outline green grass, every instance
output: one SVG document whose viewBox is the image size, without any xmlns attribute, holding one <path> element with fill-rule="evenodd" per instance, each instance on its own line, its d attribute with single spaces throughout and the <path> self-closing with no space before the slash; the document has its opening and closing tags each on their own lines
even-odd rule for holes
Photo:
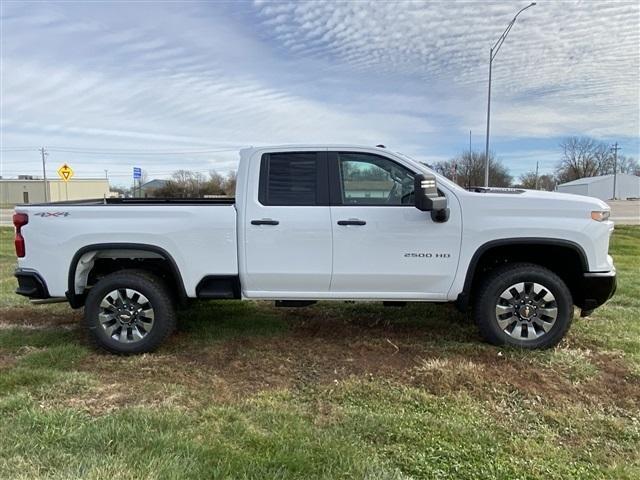
<svg viewBox="0 0 640 480">
<path fill-rule="evenodd" d="M 590 318 L 576 320 L 566 340 L 553 350 L 532 352 L 496 348 L 480 343 L 475 327 L 449 306 L 411 304 L 403 308 L 384 308 L 375 304 L 324 303 L 304 309 L 278 309 L 261 302 L 212 302 L 197 304 L 180 314 L 178 332 L 155 354 L 121 358 L 90 350 L 77 324 L 78 314 L 65 307 L 32 307 L 12 295 L 13 254 L 9 229 L 0 229 L 0 451 L 0 478 L 22 479 L 49 478 L 175 479 L 230 478 L 492 479 L 639 479 L 640 473 L 640 227 L 617 227 L 611 248 L 619 273 L 619 290 L 614 298 Z"/>
</svg>

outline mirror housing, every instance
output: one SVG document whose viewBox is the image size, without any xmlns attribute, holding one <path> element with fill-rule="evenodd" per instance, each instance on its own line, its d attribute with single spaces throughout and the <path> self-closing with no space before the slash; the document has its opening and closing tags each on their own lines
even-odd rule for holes
<svg viewBox="0 0 640 480">
<path fill-rule="evenodd" d="M 414 189 L 415 207 L 422 211 L 430 211 L 432 220 L 439 223 L 448 221 L 449 213 L 447 198 L 439 195 L 435 176 L 428 174 L 417 174 L 414 179 Z"/>
</svg>

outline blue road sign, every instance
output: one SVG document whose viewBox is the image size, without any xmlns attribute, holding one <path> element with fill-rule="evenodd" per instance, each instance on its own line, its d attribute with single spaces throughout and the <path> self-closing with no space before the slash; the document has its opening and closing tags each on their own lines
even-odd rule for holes
<svg viewBox="0 0 640 480">
<path fill-rule="evenodd" d="M 142 171 L 140 167 L 133 167 L 133 178 L 136 179 L 141 179 L 142 175 Z"/>
</svg>

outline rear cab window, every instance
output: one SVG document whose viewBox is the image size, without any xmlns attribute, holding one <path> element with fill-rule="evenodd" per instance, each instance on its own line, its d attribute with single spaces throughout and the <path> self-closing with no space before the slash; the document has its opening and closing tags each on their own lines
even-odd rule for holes
<svg viewBox="0 0 640 480">
<path fill-rule="evenodd" d="M 276 152 L 263 155 L 261 160 L 259 192 L 259 202 L 264 205 L 275 206 L 305 206 L 328 205 L 328 178 L 325 152 Z"/>
</svg>

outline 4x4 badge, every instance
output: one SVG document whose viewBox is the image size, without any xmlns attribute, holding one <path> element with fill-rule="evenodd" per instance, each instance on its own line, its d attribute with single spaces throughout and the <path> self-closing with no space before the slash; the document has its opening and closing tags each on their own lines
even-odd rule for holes
<svg viewBox="0 0 640 480">
<path fill-rule="evenodd" d="M 34 214 L 37 216 L 46 217 L 64 217 L 69 216 L 69 212 L 39 212 Z"/>
</svg>

